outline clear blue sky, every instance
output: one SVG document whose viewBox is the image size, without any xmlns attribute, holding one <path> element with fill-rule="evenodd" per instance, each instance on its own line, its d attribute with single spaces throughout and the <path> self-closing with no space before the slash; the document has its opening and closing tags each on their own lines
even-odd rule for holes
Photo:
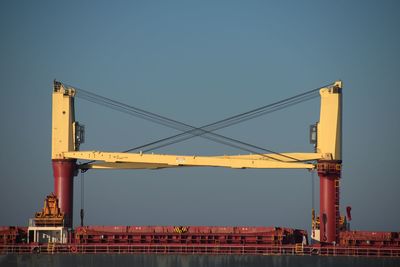
<svg viewBox="0 0 400 267">
<path fill-rule="evenodd" d="M 398 1 L 115 1 L 111 2 L 93 1 L 0 1 L 0 112 L 1 116 L 0 151 L 0 225 L 27 225 L 28 219 L 41 209 L 44 197 L 54 190 L 50 156 L 51 134 L 51 95 L 53 78 L 114 99 L 194 125 L 202 125 L 312 89 L 339 79 L 344 81 L 343 173 L 341 198 L 342 212 L 348 204 L 353 207 L 353 229 L 400 231 L 399 193 L 400 181 L 398 165 L 400 126 L 398 115 L 400 92 L 398 81 L 400 66 L 400 6 Z M 86 174 L 85 195 L 86 224 L 106 225 L 274 225 L 310 229 L 311 175 L 305 170 L 239 170 L 200 168 L 152 171 L 91 171 Z M 283 152 L 312 151 L 312 146 L 308 144 L 308 126 L 316 121 L 319 115 L 319 102 L 315 100 L 217 132 L 257 145 Z M 81 149 L 119 151 L 176 133 L 176 131 L 91 104 L 77 99 L 77 119 L 86 125 L 86 142 Z M 198 138 L 172 147 L 160 148 L 159 153 L 206 154 L 245 153 Z M 78 177 L 75 184 L 75 224 L 79 224 L 80 186 Z"/>
</svg>

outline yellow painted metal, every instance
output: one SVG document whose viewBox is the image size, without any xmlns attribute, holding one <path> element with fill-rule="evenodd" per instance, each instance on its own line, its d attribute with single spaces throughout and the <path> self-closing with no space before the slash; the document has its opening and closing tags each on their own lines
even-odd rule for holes
<svg viewBox="0 0 400 267">
<path fill-rule="evenodd" d="M 299 162 L 288 162 L 273 160 L 267 158 L 259 159 L 254 159 L 236 158 L 228 156 L 194 156 L 172 155 L 153 154 L 131 153 L 101 152 L 99 151 L 79 151 L 75 152 L 67 152 L 63 153 L 65 158 L 69 158 L 102 161 L 108 163 L 131 163 L 133 168 L 138 168 L 142 166 L 150 169 L 161 168 L 166 165 L 169 167 L 177 167 L 186 166 L 191 167 L 202 166 L 217 167 L 236 168 L 240 169 L 247 168 L 269 168 L 280 169 L 284 168 L 293 169 L 313 169 L 315 166 L 311 164 Z M 146 164 L 154 164 L 154 166 L 143 166 L 144 162 Z"/>
<path fill-rule="evenodd" d="M 331 160 L 341 160 L 342 156 L 342 133 L 341 135 L 342 127 L 342 82 L 337 80 L 332 87 L 320 89 L 321 102 L 320 107 L 320 120 L 317 126 L 317 153 L 320 153 L 324 155 L 324 159 Z"/>
<path fill-rule="evenodd" d="M 170 166 L 165 164 L 149 163 L 114 163 L 104 162 L 101 162 L 97 163 L 93 163 L 85 165 L 79 166 L 79 168 L 84 169 L 103 169 L 107 170 L 118 169 L 146 169 L 153 170 L 167 168 L 171 168 L 182 167 L 184 166 Z"/>
<path fill-rule="evenodd" d="M 236 155 L 228 155 L 220 156 L 218 157 L 237 159 L 254 159 L 271 160 L 275 160 L 287 162 L 309 161 L 317 160 L 320 159 L 324 158 L 325 155 L 324 155 L 320 153 L 281 153 L 277 154 L 258 154 Z"/>
<path fill-rule="evenodd" d="M 65 88 L 61 83 L 55 82 L 52 97 L 52 159 L 64 159 L 63 152 L 75 150 L 75 143 L 74 116 L 74 102 L 75 90 L 71 88 Z"/>
</svg>

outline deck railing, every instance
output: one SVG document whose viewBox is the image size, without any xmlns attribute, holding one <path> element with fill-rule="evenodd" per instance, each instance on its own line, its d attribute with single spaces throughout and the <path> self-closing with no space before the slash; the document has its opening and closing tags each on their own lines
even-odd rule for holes
<svg viewBox="0 0 400 267">
<path fill-rule="evenodd" d="M 310 256 L 314 255 L 327 256 L 345 256 L 368 257 L 396 257 L 400 258 L 400 248 L 380 248 L 358 247 L 343 247 L 333 246 L 329 247 L 311 246 L 306 246 L 292 245 L 284 245 L 280 246 L 268 245 L 219 245 L 211 244 L 193 245 L 171 244 L 166 245 L 150 244 L 146 245 L 142 244 L 62 244 L 50 243 L 48 244 L 28 244 L 0 245 L 0 254 L 33 254 L 37 253 L 44 254 L 140 254 L 180 254 L 185 255 L 189 254 L 228 255 L 299 255 Z"/>
</svg>

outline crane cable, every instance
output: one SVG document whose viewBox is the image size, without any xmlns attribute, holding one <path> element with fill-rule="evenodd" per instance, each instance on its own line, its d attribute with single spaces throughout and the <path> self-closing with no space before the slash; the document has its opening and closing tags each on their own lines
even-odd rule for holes
<svg viewBox="0 0 400 267">
<path fill-rule="evenodd" d="M 206 134 L 206 133 L 213 136 L 203 136 L 206 138 L 214 141 L 220 143 L 244 150 L 254 154 L 258 154 L 264 157 L 279 161 L 283 161 L 282 160 L 256 152 L 256 151 L 236 145 L 237 144 L 243 145 L 268 152 L 273 154 L 277 154 L 290 159 L 297 161 L 297 159 L 281 154 L 277 152 L 256 146 L 231 138 L 226 137 L 218 134 L 212 133 L 201 128 L 197 128 L 171 119 L 127 105 L 111 99 L 100 96 L 82 89 L 75 88 L 77 91 L 77 96 L 91 102 L 106 106 L 110 108 L 114 109 L 136 116 L 149 120 L 183 131 L 188 129 L 191 129 L 182 134 L 176 135 L 184 137 L 179 140 L 175 141 L 146 150 L 145 152 L 158 148 L 185 140 L 186 140 L 194 136 L 200 136 Z M 218 124 L 215 123 L 211 125 L 219 129 L 238 123 L 245 120 L 244 115 L 253 118 L 262 115 L 259 108 L 251 112 L 246 112 L 234 118 L 238 118 L 236 122 L 232 122 L 233 117 L 223 120 Z M 301 94 L 301 95 L 289 99 L 292 103 L 286 103 L 282 101 L 264 107 L 271 107 L 276 109 L 267 110 L 268 113 L 282 108 L 291 105 L 316 97 L 317 96 Z M 153 145 L 163 141 L 171 139 L 171 138 L 163 139 L 150 143 Z M 228 124 L 218 126 L 229 119 L 232 121 Z M 137 149 L 140 147 L 136 147 L 125 151 L 123 152 L 129 152 Z M 185 137 L 183 135 L 191 134 L 193 136 Z M 150 144 L 147 144 L 139 148 L 147 147 Z M 303 98 L 299 99 L 299 96 Z"/>
<path fill-rule="evenodd" d="M 80 212 L 81 226 L 84 226 L 84 172 L 81 172 L 81 207 Z"/>
<path fill-rule="evenodd" d="M 114 103 L 111 106 L 107 103 L 99 102 L 98 99 L 89 98 L 81 95 L 79 97 L 93 103 L 96 103 L 128 114 L 146 119 L 181 131 L 193 131 L 196 129 L 201 129 L 186 124 L 180 123 L 184 126 L 180 126 L 175 123 L 172 124 L 160 119 L 152 117 L 148 118 L 147 116 L 142 113 L 137 113 L 124 107 L 119 106 L 115 107 Z M 277 154 L 279 153 L 259 147 L 231 138 L 223 136 L 219 134 L 208 132 L 211 136 L 204 136 L 204 138 L 211 140 L 215 142 L 223 144 L 256 154 L 275 160 L 280 160 L 260 153 L 242 146 L 236 144 L 239 144 L 258 149 L 263 150 L 270 153 Z M 124 152 L 130 152 L 137 149 L 137 147 L 123 151 Z M 167 145 L 163 145 L 158 147 L 147 150 L 143 152 L 147 152 Z M 162 141 L 166 141 L 163 139 L 150 143 L 152 144 L 156 144 Z M 198 137 L 202 135 L 206 132 L 204 130 L 202 134 L 197 134 Z M 147 147 L 148 145 L 140 146 L 141 147 Z M 192 130 L 186 130 L 190 128 Z M 196 136 L 196 134 L 192 135 Z"/>
<path fill-rule="evenodd" d="M 181 131 L 181 125 L 191 129 L 181 134 L 189 134 L 193 135 L 195 131 L 199 131 L 203 134 L 208 134 L 210 131 L 223 128 L 250 119 L 260 116 L 276 110 L 269 111 L 268 109 L 279 108 L 280 105 L 283 108 L 291 103 L 296 104 L 302 100 L 306 101 L 308 97 L 312 98 L 316 97 L 309 94 L 321 89 L 319 88 L 308 92 L 271 104 L 243 113 L 236 115 L 220 121 L 197 128 L 165 117 L 154 113 L 149 112 L 109 99 L 82 89 L 79 89 L 76 96 L 84 99 L 88 101 L 107 106 L 110 108 L 118 110 L 127 113 L 133 113 L 137 116 L 152 121 L 177 129 L 176 125 L 178 125 Z M 211 130 L 206 131 L 209 126 Z"/>
<path fill-rule="evenodd" d="M 173 121 L 173 124 L 165 122 L 165 120 L 161 120 L 153 116 L 148 119 L 159 123 L 185 132 L 170 137 L 159 140 L 137 147 L 131 148 L 122 152 L 130 152 L 136 150 L 141 149 L 167 141 L 169 142 L 141 151 L 146 152 L 172 144 L 186 140 L 195 136 L 202 136 L 213 141 L 231 146 L 257 154 L 254 150 L 250 150 L 234 144 L 234 143 L 242 145 L 274 154 L 280 154 L 277 152 L 247 143 L 211 132 L 223 128 L 250 119 L 241 117 L 238 120 L 223 124 L 221 123 L 218 124 L 214 123 L 198 128 L 186 124 L 180 123 L 177 125 L 176 121 Z M 107 106 L 132 115 L 138 114 L 138 116 L 146 119 L 148 118 L 147 114 L 143 114 L 143 112 L 134 113 L 132 114 L 132 110 L 119 106 L 115 107 L 113 103 L 106 102 L 106 103 L 98 99 L 90 98 L 86 95 L 84 96 L 80 95 L 79 97 L 91 102 L 99 104 L 103 104 Z M 278 105 L 276 105 L 260 114 L 254 113 L 251 118 L 272 112 L 316 97 L 317 96 L 312 95 L 310 96 L 306 96 L 291 102 Z M 284 155 L 281 156 L 295 160 L 294 158 Z"/>
<path fill-rule="evenodd" d="M 81 89 L 77 92 L 83 92 L 83 94 L 77 94 L 77 96 L 91 102 L 107 106 L 113 109 L 162 124 L 167 126 L 185 132 L 165 138 L 123 151 L 125 152 L 129 152 L 140 149 L 163 142 L 179 138 L 178 140 L 172 141 L 154 148 L 150 148 L 141 152 L 146 152 L 172 144 L 174 144 L 191 138 L 196 136 L 211 135 L 219 139 L 223 139 L 234 142 L 271 153 L 275 154 L 279 154 L 279 153 L 248 144 L 231 138 L 212 133 L 213 131 L 227 127 L 241 122 L 247 120 L 291 106 L 317 97 L 314 93 L 321 88 L 318 88 L 302 94 L 268 105 L 240 114 L 228 118 L 220 121 L 197 128 L 180 122 L 163 117 L 154 113 L 149 112 L 112 100 L 100 96 Z M 291 158 L 290 157 L 283 155 L 285 157 Z M 218 142 L 214 139 L 211 140 Z"/>
<path fill-rule="evenodd" d="M 146 152 L 180 142 L 187 140 L 196 136 L 201 136 L 226 127 L 248 120 L 270 113 L 277 111 L 302 102 L 315 98 L 317 97 L 312 95 L 305 98 L 303 98 L 290 103 L 286 103 L 269 110 L 263 112 L 259 114 L 255 114 L 251 116 L 245 117 L 223 124 L 216 124 L 215 126 L 211 124 L 191 130 L 162 139 L 140 146 L 132 148 L 123 152 L 130 152 L 136 150 L 142 149 L 147 147 L 153 145 L 170 140 L 172 140 L 168 142 L 148 149 L 142 150 L 142 152 Z M 296 160 L 295 158 L 265 149 L 248 144 L 246 145 L 279 155 L 283 156 L 290 159 Z"/>
<path fill-rule="evenodd" d="M 154 148 L 146 150 L 145 152 L 158 148 L 185 140 L 195 136 L 200 136 L 207 133 L 226 140 L 248 146 L 278 155 L 279 153 L 236 140 L 212 133 L 203 129 L 207 125 L 201 128 L 196 128 L 165 117 L 130 106 L 92 93 L 82 89 L 78 89 L 78 92 L 82 92 L 86 93 L 82 95 L 76 94 L 86 100 L 113 108 L 123 112 L 128 112 L 129 114 L 134 115 L 166 125 L 173 128 L 177 129 L 176 124 L 191 128 L 190 130 L 182 134 L 176 136 L 183 136 L 183 134 L 190 134 L 193 136 L 184 137 L 179 140 L 173 141 L 166 144 L 160 145 Z M 314 93 L 321 88 L 318 88 L 296 96 L 247 112 L 223 120 L 210 125 L 215 127 L 211 130 L 219 129 L 253 118 L 305 101 L 316 97 L 316 95 L 312 95 L 309 93 Z M 256 154 L 276 160 L 282 161 L 273 157 L 267 156 L 231 143 L 217 140 L 215 138 L 205 137 L 211 140 L 231 146 Z M 173 138 L 172 137 L 163 139 L 150 143 L 154 144 Z M 298 161 L 297 159 L 284 155 L 280 154 L 284 157 Z M 140 148 L 135 146 L 135 148 L 124 151 L 127 152 Z M 229 122 L 222 125 L 222 123 L 227 121 Z M 148 144 L 139 147 L 146 147 Z M 183 131 L 181 127 L 177 128 Z M 131 114 L 132 110 L 135 114 Z M 271 108 L 268 110 L 265 108 Z"/>
<path fill-rule="evenodd" d="M 77 96 L 91 102 L 106 106 L 120 111 L 146 119 L 157 122 L 182 131 L 186 130 L 189 128 L 191 129 L 181 134 L 166 138 L 138 147 L 127 150 L 122 152 L 128 152 L 153 145 L 164 141 L 178 137 L 182 137 L 178 140 L 172 141 L 144 151 L 147 152 L 155 149 L 186 140 L 195 136 L 201 136 L 205 134 L 213 135 L 211 136 L 203 136 L 207 139 L 256 154 L 278 161 L 283 161 L 266 155 L 235 144 L 243 145 L 288 158 L 298 162 L 295 158 L 270 150 L 256 146 L 231 138 L 230 138 L 204 130 L 206 126 L 214 126 L 214 130 L 219 129 L 256 117 L 308 100 L 316 97 L 316 95 L 310 95 L 311 91 L 288 99 L 284 101 L 280 101 L 252 111 L 237 115 L 213 124 L 207 125 L 201 128 L 196 128 L 192 126 L 169 119 L 162 116 L 133 107 L 92 93 L 82 89 L 76 92 L 84 92 L 84 94 L 77 94 Z M 222 125 L 222 123 L 227 121 L 229 122 Z M 183 130 L 181 126 L 186 127 Z M 271 108 L 268 110 L 264 109 L 266 108 Z M 235 121 L 232 120 L 234 117 Z M 179 127 L 176 126 L 178 123 Z"/>
<path fill-rule="evenodd" d="M 315 206 L 315 170 L 310 170 L 311 174 L 311 195 L 312 197 L 311 202 L 312 210 L 314 210 Z"/>
<path fill-rule="evenodd" d="M 310 170 L 311 176 L 311 208 L 312 226 L 312 236 L 316 235 L 315 234 L 316 222 L 316 218 L 317 220 L 315 213 L 315 170 Z"/>
<path fill-rule="evenodd" d="M 232 142 L 272 153 L 296 160 L 286 155 L 283 155 L 273 151 L 249 144 L 238 140 L 213 133 L 211 132 L 220 129 L 251 119 L 285 108 L 317 97 L 318 96 L 314 94 L 323 87 L 317 88 L 301 94 L 246 112 L 198 128 L 167 118 L 163 116 L 130 106 L 111 99 L 65 84 L 64 85 L 72 87 L 77 91 L 77 96 L 91 102 L 106 106 L 110 108 L 152 121 L 176 129 L 183 131 L 186 130 L 185 132 L 149 143 L 145 145 L 129 149 L 123 152 L 128 152 L 153 145 L 158 144 L 162 142 L 169 141 L 169 142 L 146 150 L 145 152 L 186 140 L 195 136 L 203 136 L 208 139 L 257 154 L 258 153 L 240 146 L 232 144 Z M 275 158 L 269 157 L 275 160 L 280 160 Z M 259 155 L 266 156 L 264 154 Z M 206 135 L 211 135 L 211 137 Z M 173 140 L 178 138 L 178 140 Z"/>
</svg>

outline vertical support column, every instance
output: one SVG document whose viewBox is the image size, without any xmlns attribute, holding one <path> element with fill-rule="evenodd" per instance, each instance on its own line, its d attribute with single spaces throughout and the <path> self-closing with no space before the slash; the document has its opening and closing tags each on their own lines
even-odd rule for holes
<svg viewBox="0 0 400 267">
<path fill-rule="evenodd" d="M 339 184 L 341 173 L 341 160 L 319 160 L 318 163 L 318 174 L 320 178 L 320 242 L 327 243 L 338 242 L 338 234 L 340 213 L 339 206 Z"/>
<path fill-rule="evenodd" d="M 65 222 L 64 223 L 67 228 L 72 228 L 73 224 L 73 180 L 75 168 L 75 160 L 52 160 L 54 180 L 54 191 L 59 201 L 59 206 L 62 213 L 64 213 Z"/>
<path fill-rule="evenodd" d="M 64 213 L 64 223 L 66 227 L 71 228 L 73 225 L 73 180 L 76 160 L 66 159 L 63 154 L 65 152 L 78 150 L 79 146 L 76 134 L 78 124 L 75 121 L 74 101 L 75 93 L 75 89 L 71 88 L 67 88 L 60 82 L 54 81 L 54 85 L 52 97 L 52 160 L 54 179 L 54 191 L 58 199 L 61 212 Z"/>
</svg>

